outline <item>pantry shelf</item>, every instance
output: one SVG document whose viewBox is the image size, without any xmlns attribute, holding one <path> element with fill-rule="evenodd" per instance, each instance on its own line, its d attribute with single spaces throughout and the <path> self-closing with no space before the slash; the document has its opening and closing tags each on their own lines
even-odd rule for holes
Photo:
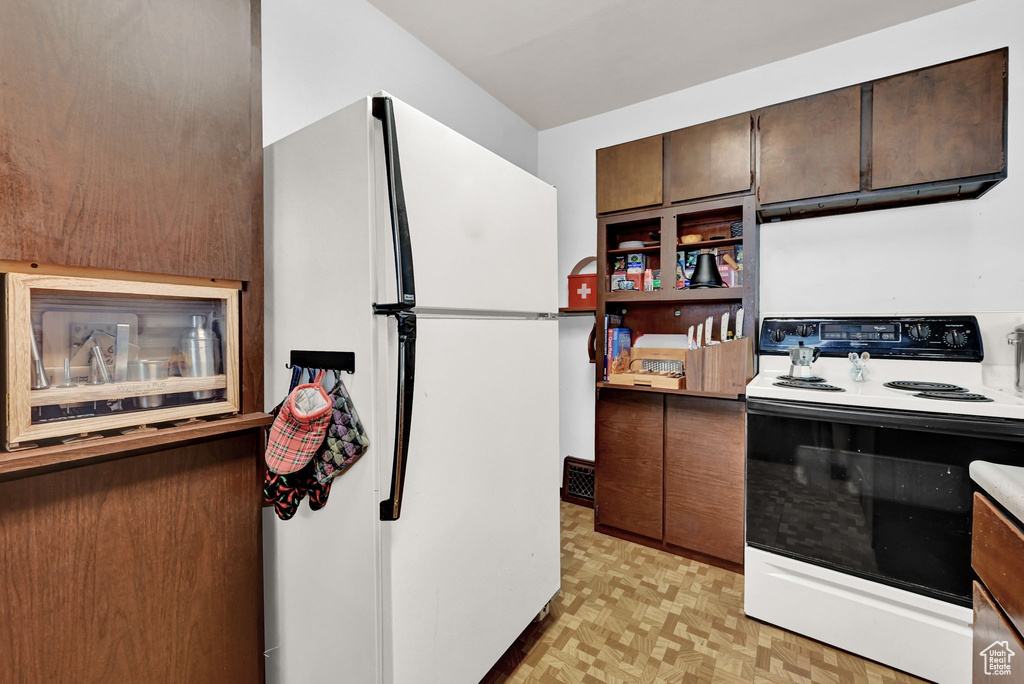
<svg viewBox="0 0 1024 684">
<path fill-rule="evenodd" d="M 743 288 L 714 288 L 671 290 L 663 290 L 651 292 L 623 291 L 605 293 L 604 302 L 627 303 L 656 303 L 679 302 L 679 303 L 724 301 L 729 302 L 742 300 L 744 293 Z"/>
<path fill-rule="evenodd" d="M 609 249 L 606 251 L 607 255 L 624 255 L 634 253 L 651 253 L 655 254 L 659 252 L 661 248 L 660 244 L 638 248 L 626 249 Z"/>
<path fill-rule="evenodd" d="M 710 240 L 705 240 L 677 245 L 677 251 L 691 251 L 699 249 L 707 249 L 742 244 L 744 238 L 740 237 L 731 237 L 722 239 Z"/>
<path fill-rule="evenodd" d="M 68 388 L 58 386 L 40 390 L 33 390 L 30 395 L 30 407 L 61 405 L 83 402 L 113 400 L 132 397 L 140 397 L 206 390 L 218 390 L 227 388 L 226 375 L 222 375 L 202 377 L 171 377 L 157 381 L 114 382 L 97 385 L 84 384 Z"/>
</svg>

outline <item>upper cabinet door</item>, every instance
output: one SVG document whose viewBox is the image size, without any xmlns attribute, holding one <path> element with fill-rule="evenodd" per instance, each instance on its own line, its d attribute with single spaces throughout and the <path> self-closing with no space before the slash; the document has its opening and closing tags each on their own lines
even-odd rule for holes
<svg viewBox="0 0 1024 684">
<path fill-rule="evenodd" d="M 678 202 L 751 190 L 753 176 L 751 150 L 752 120 L 749 112 L 670 132 L 670 202 Z"/>
<path fill-rule="evenodd" d="M 1005 169 L 1006 93 L 1006 67 L 1007 51 L 1003 49 L 954 62 L 896 76 L 876 82 L 873 87 L 871 146 L 872 150 L 872 188 L 877 189 L 997 173 Z"/>
<path fill-rule="evenodd" d="M 251 249 L 262 219 L 262 148 L 260 90 L 259 2 L 246 0 L 177 0 L 173 2 L 124 1 L 113 5 L 76 0 L 12 0 L 6 4 L 0 27 L 0 212 L 0 258 L 123 270 L 247 280 L 253 276 Z"/>
<path fill-rule="evenodd" d="M 597 191 L 597 213 L 600 214 L 663 204 L 663 144 L 661 135 L 651 137 L 597 150 L 596 157 Z"/>
<path fill-rule="evenodd" d="M 760 151 L 759 199 L 761 204 L 819 197 L 859 191 L 860 187 L 861 86 L 853 86 L 761 109 L 759 121 Z"/>
</svg>

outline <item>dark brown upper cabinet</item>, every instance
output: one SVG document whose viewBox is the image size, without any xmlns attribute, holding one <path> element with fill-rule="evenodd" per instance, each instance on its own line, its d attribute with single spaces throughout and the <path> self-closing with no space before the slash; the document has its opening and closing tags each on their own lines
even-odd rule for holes
<svg viewBox="0 0 1024 684">
<path fill-rule="evenodd" d="M 261 249 L 255 232 L 262 232 L 262 144 L 260 98 L 259 1 L 237 0 L 182 0 L 173 2 L 121 3 L 120 9 L 72 0 L 11 0 L 0 22 L 0 227 L 0 259 L 250 281 L 254 277 L 253 252 Z"/>
<path fill-rule="evenodd" d="M 747 191 L 751 190 L 753 182 L 752 163 L 752 118 L 749 113 L 745 113 L 670 132 L 670 202 L 679 202 Z"/>
<path fill-rule="evenodd" d="M 602 214 L 663 204 L 663 135 L 658 135 L 597 150 L 596 157 L 597 199 L 597 213 Z"/>
<path fill-rule="evenodd" d="M 861 86 L 854 86 L 799 99 L 763 109 L 759 115 L 759 202 L 764 204 L 856 192 L 860 187 L 860 160 Z"/>
<path fill-rule="evenodd" d="M 871 135 L 871 188 L 881 189 L 998 173 L 1005 169 L 1006 96 L 1007 50 L 1003 49 L 969 58 L 883 79 L 873 84 Z"/>
</svg>

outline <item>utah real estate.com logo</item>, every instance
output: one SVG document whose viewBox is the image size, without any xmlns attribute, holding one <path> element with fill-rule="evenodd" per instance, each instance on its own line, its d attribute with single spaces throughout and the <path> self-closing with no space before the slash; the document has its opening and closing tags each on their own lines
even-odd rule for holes
<svg viewBox="0 0 1024 684">
<path fill-rule="evenodd" d="M 1011 673 L 1011 659 L 1017 654 L 1010 649 L 1007 641 L 995 641 L 990 645 L 978 654 L 984 659 L 984 674 L 990 676 L 1009 676 Z"/>
</svg>

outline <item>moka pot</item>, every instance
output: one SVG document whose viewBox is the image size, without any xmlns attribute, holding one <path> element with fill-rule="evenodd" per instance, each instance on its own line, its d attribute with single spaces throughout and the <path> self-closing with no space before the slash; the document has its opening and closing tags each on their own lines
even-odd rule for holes
<svg viewBox="0 0 1024 684">
<path fill-rule="evenodd" d="M 813 377 L 812 364 L 817 361 L 820 355 L 820 349 L 817 347 L 809 347 L 805 346 L 803 341 L 799 341 L 797 347 L 793 347 L 789 349 L 789 355 L 791 363 L 789 376 L 796 378 L 806 378 Z"/>
</svg>

